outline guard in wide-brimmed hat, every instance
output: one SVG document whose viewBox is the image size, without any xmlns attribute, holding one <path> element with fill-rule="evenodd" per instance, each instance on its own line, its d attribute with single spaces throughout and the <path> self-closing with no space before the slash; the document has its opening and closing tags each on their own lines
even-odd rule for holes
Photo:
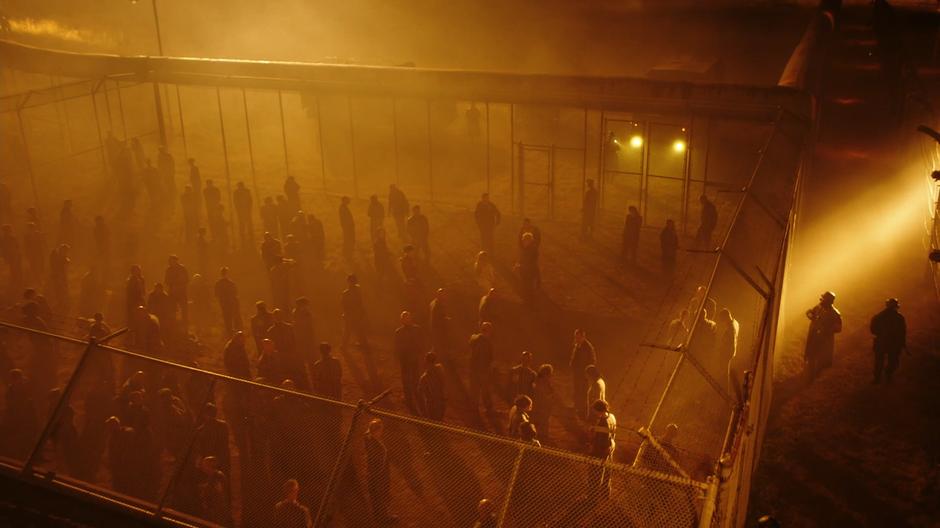
<svg viewBox="0 0 940 528">
<path fill-rule="evenodd" d="M 834 307 L 835 293 L 826 290 L 820 297 L 819 304 L 808 310 L 805 314 L 810 321 L 810 325 L 804 354 L 805 364 L 805 371 L 810 381 L 816 377 L 822 370 L 832 365 L 834 346 L 834 335 L 842 331 L 842 320 L 840 312 Z"/>
<path fill-rule="evenodd" d="M 900 354 L 906 347 L 906 325 L 905 318 L 899 312 L 899 301 L 895 298 L 890 298 L 885 301 L 885 308 L 873 317 L 870 324 L 870 330 L 874 337 L 873 349 L 874 355 L 874 374 L 873 383 L 880 383 L 883 371 L 886 382 L 890 383 L 892 375 L 898 367 Z"/>
</svg>

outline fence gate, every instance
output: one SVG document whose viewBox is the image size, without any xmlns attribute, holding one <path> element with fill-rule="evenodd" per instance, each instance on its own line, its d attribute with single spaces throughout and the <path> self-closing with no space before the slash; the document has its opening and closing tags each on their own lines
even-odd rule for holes
<svg viewBox="0 0 940 528">
<path fill-rule="evenodd" d="M 519 143 L 519 209 L 523 216 L 533 218 L 552 218 L 554 214 L 554 198 L 553 194 L 554 186 L 554 151 L 553 147 L 528 145 Z"/>
</svg>

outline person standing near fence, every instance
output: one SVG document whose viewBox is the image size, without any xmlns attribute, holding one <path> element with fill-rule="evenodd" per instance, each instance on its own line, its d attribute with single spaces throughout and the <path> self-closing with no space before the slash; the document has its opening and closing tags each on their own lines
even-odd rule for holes
<svg viewBox="0 0 940 528">
<path fill-rule="evenodd" d="M 175 307 L 179 310 L 181 317 L 181 322 L 184 333 L 188 327 L 188 287 L 190 278 L 187 269 L 179 262 L 179 258 L 175 255 L 171 255 L 168 260 L 168 266 L 165 273 L 165 283 L 167 288 L 167 292 Z"/>
<path fill-rule="evenodd" d="M 481 240 L 481 249 L 491 254 L 494 252 L 494 244 L 495 230 L 501 220 L 501 214 L 497 207 L 490 200 L 489 193 L 483 193 L 479 202 L 477 203 L 474 214 L 476 223 L 480 232 Z"/>
<path fill-rule="evenodd" d="M 492 322 L 482 322 L 480 326 L 480 332 L 472 335 L 469 341 L 470 351 L 470 394 L 473 406 L 475 410 L 482 399 L 486 411 L 492 411 L 493 407 L 491 395 L 494 348 L 492 340 Z"/>
<path fill-rule="evenodd" d="M 341 350 L 346 351 L 350 339 L 354 333 L 358 341 L 358 345 L 367 352 L 370 348 L 367 335 L 367 320 L 360 286 L 356 275 L 351 274 L 347 276 L 347 288 L 342 294 L 342 304 L 344 327 Z"/>
<path fill-rule="evenodd" d="M 394 333 L 394 350 L 400 366 L 400 372 L 403 396 L 406 407 L 413 413 L 417 413 L 416 397 L 415 393 L 419 377 L 420 362 L 424 349 L 424 337 L 422 329 L 414 323 L 413 313 L 404 310 L 400 315 L 401 326 Z"/>
<path fill-rule="evenodd" d="M 444 288 L 439 288 L 436 293 L 435 298 L 430 302 L 429 309 L 429 327 L 431 335 L 432 350 L 436 353 L 437 357 L 446 362 L 452 361 L 451 353 L 450 332 L 450 323 L 451 319 L 448 308 L 448 297 L 447 292 Z"/>
<path fill-rule="evenodd" d="M 899 301 L 895 298 L 888 298 L 885 303 L 885 309 L 874 316 L 870 323 L 870 331 L 874 337 L 873 347 L 874 357 L 874 373 L 873 384 L 881 383 L 882 373 L 884 373 L 886 383 L 890 383 L 892 376 L 899 364 L 899 358 L 902 351 L 906 349 L 906 324 L 904 316 L 899 313 Z"/>
<path fill-rule="evenodd" d="M 569 368 L 571 369 L 572 383 L 572 405 L 576 416 L 581 416 L 583 411 L 582 403 L 587 392 L 588 383 L 584 373 L 587 366 L 592 365 L 596 363 L 596 352 L 592 343 L 587 339 L 585 330 L 579 328 L 574 331 L 574 337 L 572 350 L 569 362 Z"/>
<path fill-rule="evenodd" d="M 417 390 L 419 412 L 427 419 L 442 421 L 444 418 L 446 407 L 445 380 L 443 367 L 438 361 L 437 355 L 433 352 L 428 352 L 425 356 L 426 369 L 419 379 Z"/>
<path fill-rule="evenodd" d="M 696 234 L 695 241 L 698 248 L 703 249 L 714 249 L 710 247 L 713 232 L 717 225 L 718 215 L 716 206 L 703 193 L 700 197 L 701 213 L 700 224 Z"/>
<path fill-rule="evenodd" d="M 383 423 L 381 419 L 375 418 L 370 421 L 365 437 L 365 447 L 367 466 L 367 488 L 375 521 L 381 525 L 393 524 L 398 520 L 397 516 L 391 515 L 389 511 L 391 495 L 390 470 L 388 452 L 383 440 Z"/>
<path fill-rule="evenodd" d="M 354 261 L 355 241 L 355 223 L 351 212 L 349 208 L 350 198 L 343 195 L 339 209 L 339 218 L 340 224 L 343 234 L 343 255 L 347 263 L 350 264 Z"/>
<path fill-rule="evenodd" d="M 591 438 L 590 449 L 588 455 L 600 460 L 602 465 L 593 465 L 589 468 L 587 485 L 588 491 L 588 498 L 595 501 L 604 498 L 609 498 L 611 489 L 610 470 L 605 466 L 612 460 L 616 445 L 615 441 L 617 426 L 616 417 L 609 411 L 607 401 L 599 399 L 591 403 L 589 422 L 591 426 L 590 430 Z"/>
<path fill-rule="evenodd" d="M 240 240 L 243 247 L 254 246 L 254 232 L 252 216 L 253 202 L 251 192 L 245 187 L 244 182 L 239 181 L 233 193 L 233 203 L 239 227 Z"/>
<path fill-rule="evenodd" d="M 274 524 L 279 528 L 312 528 L 313 524 L 309 509 L 298 501 L 299 493 L 299 484 L 297 480 L 293 479 L 288 479 L 283 486 L 283 499 L 275 505 Z"/>
<path fill-rule="evenodd" d="M 231 336 L 237 331 L 242 330 L 243 325 L 240 310 L 237 285 L 228 277 L 229 269 L 223 266 L 220 270 L 220 277 L 216 282 L 214 288 L 214 292 L 219 304 L 222 315 L 224 328 L 227 336 Z"/>
<path fill-rule="evenodd" d="M 342 365 L 332 354 L 332 346 L 328 343 L 324 342 L 319 344 L 320 359 L 313 364 L 311 371 L 314 392 L 325 397 L 340 400 L 342 395 Z"/>
<path fill-rule="evenodd" d="M 403 243 L 408 242 L 406 223 L 406 218 L 410 209 L 410 205 L 406 196 L 394 183 L 389 186 L 388 209 L 389 216 L 393 218 L 396 225 L 399 240 Z"/>
<path fill-rule="evenodd" d="M 420 206 L 416 205 L 412 207 L 412 214 L 407 221 L 407 230 L 412 243 L 415 247 L 417 251 L 421 252 L 423 258 L 425 262 L 430 262 L 429 233 L 429 222 L 427 218 L 421 211 Z"/>
<path fill-rule="evenodd" d="M 638 210 L 635 206 L 629 206 L 624 225 L 622 236 L 622 264 L 625 268 L 629 266 L 635 266 L 637 262 L 637 257 L 641 228 L 643 220 Z"/>
<path fill-rule="evenodd" d="M 677 256 L 679 245 L 679 240 L 673 219 L 668 219 L 660 234 L 661 263 L 662 271 L 667 275 L 671 275 L 675 272 L 677 261 Z"/>
<path fill-rule="evenodd" d="M 598 199 L 597 189 L 595 188 L 593 179 L 586 179 L 586 187 L 582 201 L 582 216 L 581 235 L 582 239 L 589 239 L 593 236 L 596 218 Z"/>
<path fill-rule="evenodd" d="M 811 382 L 824 369 L 832 365 L 833 358 L 835 334 L 842 331 L 842 319 L 839 310 L 834 307 L 835 294 L 828 290 L 821 295 L 819 304 L 807 311 L 806 316 L 810 322 L 804 353 L 807 377 Z"/>
</svg>

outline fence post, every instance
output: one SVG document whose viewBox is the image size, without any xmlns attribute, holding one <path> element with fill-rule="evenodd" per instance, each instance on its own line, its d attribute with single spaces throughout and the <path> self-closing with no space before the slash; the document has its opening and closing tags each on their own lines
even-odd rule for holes
<svg viewBox="0 0 940 528">
<path fill-rule="evenodd" d="M 167 137 L 163 109 L 163 104 L 161 100 L 161 95 L 159 85 L 157 82 L 153 82 L 154 102 L 157 121 L 159 134 L 161 145 L 167 146 Z"/>
<path fill-rule="evenodd" d="M 431 116 L 431 104 L 430 100 L 426 100 L 426 118 L 427 139 L 428 137 L 427 146 L 428 172 L 429 184 L 429 199 L 432 204 L 434 201 L 434 191 L 433 168 L 433 144 Z"/>
<path fill-rule="evenodd" d="M 359 191 L 356 158 L 356 147 L 354 129 L 354 122 L 351 96 L 347 96 L 347 110 L 349 121 L 349 127 L 351 151 L 352 177 L 353 185 L 353 197 L 359 198 L 358 189 Z"/>
<path fill-rule="evenodd" d="M 505 498 L 500 509 L 497 526 L 501 528 L 504 526 L 506 514 L 507 514 L 512 495 L 513 490 L 516 483 L 523 456 L 527 448 L 524 445 L 520 447 L 519 452 L 514 462 L 512 471 Z"/>
<path fill-rule="evenodd" d="M 194 447 L 199 435 L 198 427 L 194 424 L 194 429 L 183 456 L 178 459 L 178 467 L 173 473 L 167 485 L 153 514 L 154 517 L 158 519 L 162 517 L 162 513 L 165 508 L 168 499 L 171 493 L 176 486 L 186 466 L 186 462 L 190 459 Z M 217 377 L 212 377 L 208 387 L 202 406 L 198 409 L 199 413 L 212 400 Z M 226 477 L 231 478 L 230 474 Z"/>
<path fill-rule="evenodd" d="M 284 153 L 285 169 L 285 177 L 290 175 L 288 157 L 288 148 L 286 140 L 286 127 L 284 114 L 282 94 L 281 89 L 277 91 L 278 96 L 279 110 L 282 133 L 282 140 Z"/>
<path fill-rule="evenodd" d="M 715 476 L 709 476 L 707 479 L 707 484 L 708 486 L 698 526 L 700 528 L 709 528 L 712 523 L 711 521 L 717 506 L 717 499 L 719 484 L 719 479 Z"/>
<path fill-rule="evenodd" d="M 327 180 L 325 164 L 325 155 L 323 137 L 323 129 L 322 125 L 323 119 L 319 95 L 315 95 L 315 103 L 317 115 L 317 123 L 318 137 L 321 172 L 321 177 L 323 181 L 323 189 L 325 193 L 327 190 Z"/>
<path fill-rule="evenodd" d="M 40 213 L 41 209 L 39 201 L 39 196 L 36 184 L 34 171 L 29 150 L 28 141 L 25 132 L 22 116 L 22 111 L 19 107 L 16 112 L 19 130 L 24 149 L 25 159 L 34 198 L 34 205 L 38 214 Z"/>
<path fill-rule="evenodd" d="M 180 129 L 184 150 L 184 154 L 186 158 L 189 158 L 188 145 L 186 137 L 184 120 L 183 111 L 180 92 L 178 83 L 176 86 L 176 94 L 180 124 Z"/>
<path fill-rule="evenodd" d="M 256 171 L 253 153 L 252 137 L 247 102 L 246 90 L 242 87 L 243 104 L 245 119 L 250 167 L 255 200 L 260 206 L 261 202 L 261 198 L 257 184 Z"/>
<path fill-rule="evenodd" d="M 227 192 L 230 204 L 229 216 L 232 221 L 228 223 L 231 230 L 232 241 L 230 245 L 234 246 L 234 241 L 236 238 L 236 234 L 234 226 L 235 216 L 230 174 L 230 168 L 225 131 L 220 89 L 217 85 L 216 89 L 217 95 L 217 103 L 223 152 Z M 207 215 L 210 213 L 207 210 Z"/>
</svg>

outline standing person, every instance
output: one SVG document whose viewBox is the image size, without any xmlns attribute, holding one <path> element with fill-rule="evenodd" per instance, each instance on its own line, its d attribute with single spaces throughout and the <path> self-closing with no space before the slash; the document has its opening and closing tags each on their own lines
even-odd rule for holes
<svg viewBox="0 0 940 528">
<path fill-rule="evenodd" d="M 134 314 L 138 307 L 146 305 L 146 288 L 145 283 L 140 266 L 135 264 L 130 267 L 129 277 L 126 279 L 125 292 L 126 324 L 129 325 L 134 321 Z"/>
<path fill-rule="evenodd" d="M 495 271 L 490 254 L 484 250 L 478 253 L 474 265 L 474 270 L 477 282 L 484 294 L 495 286 Z"/>
<path fill-rule="evenodd" d="M 261 218 L 264 232 L 273 234 L 272 236 L 277 237 L 279 233 L 278 211 L 273 199 L 270 196 L 265 198 L 263 205 L 260 206 L 259 211 Z"/>
<path fill-rule="evenodd" d="M 488 412 L 493 410 L 491 394 L 494 348 L 492 340 L 492 322 L 482 322 L 479 333 L 472 335 L 469 341 L 470 351 L 470 394 L 473 405 L 475 409 L 482 399 L 484 407 Z"/>
<path fill-rule="evenodd" d="M 297 480 L 293 479 L 289 479 L 284 484 L 282 488 L 282 500 L 275 505 L 274 520 L 274 525 L 280 528 L 312 528 L 313 524 L 309 509 L 298 501 L 299 493 L 299 484 Z"/>
<path fill-rule="evenodd" d="M 832 365 L 834 346 L 834 338 L 836 333 L 840 333 L 842 329 L 842 319 L 839 310 L 834 307 L 835 294 L 829 290 L 821 295 L 819 304 L 807 311 L 806 315 L 810 322 L 804 353 L 804 358 L 806 365 L 805 371 L 811 382 L 822 370 Z"/>
<path fill-rule="evenodd" d="M 401 326 L 394 333 L 394 351 L 400 366 L 402 389 L 405 405 L 413 413 L 417 413 L 417 409 L 415 391 L 417 387 L 419 375 L 419 366 L 421 358 L 425 351 L 423 330 L 415 324 L 412 313 L 408 311 L 402 311 L 400 315 Z"/>
<path fill-rule="evenodd" d="M 520 394 L 514 398 L 514 404 L 509 411 L 508 422 L 507 435 L 514 438 L 520 438 L 520 430 L 522 425 L 530 422 L 530 414 L 532 407 L 532 399 L 528 396 L 524 394 Z"/>
<path fill-rule="evenodd" d="M 180 197 L 181 206 L 183 217 L 183 230 L 184 238 L 187 244 L 192 243 L 199 227 L 199 198 L 195 190 L 191 185 L 186 185 Z"/>
<path fill-rule="evenodd" d="M 710 249 L 712 234 L 717 225 L 718 215 L 716 207 L 704 194 L 700 196 L 701 211 L 700 224 L 696 234 L 695 241 L 697 246 L 701 249 Z"/>
<path fill-rule="evenodd" d="M 522 235 L 521 241 L 519 261 L 517 265 L 521 287 L 521 292 L 522 296 L 527 302 L 531 302 L 535 299 L 535 295 L 540 286 L 540 271 L 538 259 L 539 255 L 538 246 L 534 233 L 527 232 Z"/>
<path fill-rule="evenodd" d="M 254 232 L 252 216 L 253 200 L 250 192 L 245 186 L 243 182 L 239 181 L 233 193 L 233 204 L 238 222 L 240 238 L 242 246 L 254 245 Z"/>
<path fill-rule="evenodd" d="M 77 220 L 73 211 L 73 204 L 72 200 L 65 200 L 60 210 L 58 240 L 59 244 L 67 244 L 72 247 L 75 243 L 74 230 Z"/>
<path fill-rule="evenodd" d="M 616 418 L 609 410 L 607 402 L 603 400 L 596 400 L 590 405 L 591 441 L 589 455 L 602 461 L 603 465 L 597 466 L 592 465 L 589 470 L 589 479 L 587 485 L 589 499 L 596 500 L 609 497 L 611 489 L 610 471 L 606 466 L 613 458 L 616 445 L 615 441 L 617 426 Z"/>
<path fill-rule="evenodd" d="M 417 389 L 417 397 L 418 409 L 421 415 L 429 419 L 443 421 L 446 409 L 445 379 L 443 366 L 437 360 L 437 355 L 433 352 L 428 352 L 425 356 L 426 371 L 419 378 Z"/>
<path fill-rule="evenodd" d="M 597 401 L 606 401 L 606 382 L 602 377 L 596 365 L 590 365 L 585 368 L 584 375 L 588 382 L 588 387 L 586 397 L 586 403 L 584 408 L 583 415 L 586 419 L 590 418 L 592 404 Z"/>
<path fill-rule="evenodd" d="M 189 186 L 191 187 L 194 194 L 193 212 L 195 213 L 193 219 L 196 225 L 200 224 L 201 206 L 201 197 L 203 192 L 203 188 L 200 170 L 194 158 L 189 158 L 188 160 L 190 181 Z"/>
<path fill-rule="evenodd" d="M 311 368 L 316 359 L 315 352 L 317 345 L 313 314 L 310 301 L 307 297 L 300 297 L 295 300 L 295 304 L 291 315 L 294 323 L 295 341 L 300 355 L 304 357 L 307 364 Z"/>
<path fill-rule="evenodd" d="M 231 336 L 236 332 L 242 330 L 243 326 L 240 311 L 237 286 L 228 276 L 230 270 L 226 267 L 220 268 L 220 277 L 216 282 L 214 288 L 214 292 L 219 304 L 222 315 L 224 328 L 227 336 Z"/>
<path fill-rule="evenodd" d="M 498 327 L 507 322 L 502 307 L 502 302 L 495 288 L 492 288 L 481 297 L 478 306 L 478 323 L 486 322 L 490 322 Z"/>
<path fill-rule="evenodd" d="M 677 254 L 679 246 L 679 241 L 674 222 L 672 219 L 667 219 L 666 223 L 660 234 L 661 262 L 663 272 L 668 275 L 672 275 L 675 272 L 677 260 Z"/>
<path fill-rule="evenodd" d="M 221 190 L 215 185 L 211 179 L 206 179 L 203 191 L 203 198 L 204 198 L 206 214 L 209 219 L 211 225 L 211 219 L 221 205 Z"/>
<path fill-rule="evenodd" d="M 582 226 L 581 235 L 583 239 L 590 239 L 593 235 L 596 218 L 598 195 L 592 178 L 586 181 L 586 189 L 583 196 L 582 205 Z"/>
<path fill-rule="evenodd" d="M 273 316 L 264 301 L 255 302 L 256 312 L 250 319 L 250 327 L 256 346 L 256 351 L 260 354 L 262 350 L 262 343 L 268 328 L 273 324 Z"/>
<path fill-rule="evenodd" d="M 584 370 L 589 365 L 593 365 L 597 363 L 597 354 L 594 350 L 594 345 L 588 340 L 586 332 L 583 329 L 579 328 L 574 331 L 574 343 L 571 348 L 571 357 L 568 361 L 568 365 L 571 369 L 571 402 L 576 415 L 580 415 L 585 394 L 587 394 L 587 378 L 584 377 Z"/>
<path fill-rule="evenodd" d="M 553 377 L 554 369 L 551 364 L 542 364 L 537 371 L 537 376 L 534 384 L 533 405 L 531 416 L 535 428 L 544 439 L 548 438 L 550 418 L 553 412 L 556 398 L 553 383 Z"/>
<path fill-rule="evenodd" d="M 168 151 L 166 145 L 160 145 L 158 150 L 157 161 L 157 165 L 159 176 L 163 190 L 164 196 L 170 197 L 170 207 L 173 208 L 173 202 L 172 198 L 177 195 L 177 188 L 175 178 L 175 159 Z"/>
<path fill-rule="evenodd" d="M 341 204 L 339 208 L 339 218 L 340 224 L 343 234 L 343 255 L 348 263 L 352 263 L 354 259 L 355 243 L 355 223 L 351 212 L 349 208 L 350 198 L 344 195 L 341 199 Z"/>
<path fill-rule="evenodd" d="M 501 221 L 501 214 L 497 207 L 490 200 L 489 193 L 483 193 L 475 209 L 475 217 L 476 223 L 480 232 L 482 250 L 491 253 L 494 251 L 494 241 L 495 229 Z"/>
<path fill-rule="evenodd" d="M 236 331 L 226 344 L 223 351 L 223 360 L 226 374 L 238 378 L 244 379 L 249 381 L 253 379 L 251 373 L 246 344 L 246 337 L 243 331 Z"/>
<path fill-rule="evenodd" d="M 367 334 L 367 323 L 365 310 L 360 286 L 356 275 L 350 274 L 346 279 L 347 287 L 342 294 L 342 304 L 344 327 L 341 350 L 345 351 L 347 347 L 352 334 L 355 334 L 358 340 L 358 345 L 366 351 L 370 349 Z"/>
<path fill-rule="evenodd" d="M 332 348 L 329 343 L 323 342 L 319 346 L 320 359 L 314 363 L 311 372 L 314 392 L 325 397 L 340 400 L 342 395 L 342 367 L 339 361 L 332 354 Z"/>
<path fill-rule="evenodd" d="M 179 258 L 175 255 L 171 255 L 168 260 L 168 266 L 165 273 L 165 282 L 167 289 L 167 293 L 180 313 L 182 326 L 184 330 L 188 328 L 188 286 L 190 278 L 187 269 L 179 262 Z"/>
<path fill-rule="evenodd" d="M 906 349 L 906 324 L 904 316 L 899 313 L 899 301 L 895 298 L 888 298 L 885 303 L 885 308 L 871 319 L 870 326 L 870 331 L 874 337 L 873 347 L 874 357 L 874 384 L 880 383 L 883 371 L 887 383 L 891 382 L 892 374 L 898 369 L 900 353 Z"/>
<path fill-rule="evenodd" d="M 635 206 L 629 206 L 627 215 L 625 220 L 622 237 L 622 263 L 624 267 L 632 265 L 636 265 L 639 241 L 642 222 L 642 217 Z"/>
<path fill-rule="evenodd" d="M 429 327 L 431 335 L 432 350 L 436 353 L 437 357 L 445 361 L 452 361 L 450 349 L 450 317 L 448 313 L 448 297 L 447 292 L 444 288 L 439 288 L 436 293 L 435 298 L 431 301 L 429 309 Z"/>
<path fill-rule="evenodd" d="M 289 175 L 286 179 L 283 187 L 284 193 L 288 203 L 293 211 L 298 211 L 302 209 L 300 195 L 300 187 L 293 175 Z"/>
<path fill-rule="evenodd" d="M 423 257 L 426 262 L 430 262 L 429 235 L 429 223 L 427 218 L 421 211 L 420 206 L 416 205 L 412 207 L 412 214 L 407 221 L 407 230 L 410 238 L 417 251 L 421 252 Z"/>
<path fill-rule="evenodd" d="M 370 234 L 374 237 L 377 230 L 383 227 L 383 225 L 385 214 L 385 207 L 380 203 L 377 195 L 371 195 L 367 212 L 370 222 Z"/>
<path fill-rule="evenodd" d="M 406 218 L 410 209 L 410 205 L 406 196 L 394 183 L 389 186 L 388 209 L 389 216 L 393 218 L 396 225 L 399 240 L 404 243 L 407 242 Z"/>
<path fill-rule="evenodd" d="M 293 325 L 286 321 L 285 312 L 277 307 L 272 314 L 274 321 L 265 334 L 266 338 L 274 342 L 282 366 L 288 378 L 293 381 L 295 386 L 302 391 L 309 390 L 310 385 L 302 352 L 298 350 Z"/>
<path fill-rule="evenodd" d="M 412 281 L 420 284 L 421 282 L 419 276 L 419 267 L 414 248 L 411 244 L 403 246 L 402 255 L 399 259 L 401 269 L 403 277 L 406 283 Z"/>
<path fill-rule="evenodd" d="M 534 385 L 537 375 L 535 371 L 531 368 L 532 360 L 532 353 L 524 350 L 521 354 L 520 363 L 511 368 L 510 373 L 510 390 L 509 394 L 510 398 L 514 398 L 519 395 L 525 395 L 531 398 L 534 393 Z"/>
<path fill-rule="evenodd" d="M 370 421 L 365 437 L 365 447 L 367 467 L 367 488 L 375 521 L 382 525 L 392 524 L 397 521 L 397 517 L 388 513 L 391 500 L 390 465 L 389 467 L 388 451 L 383 441 L 383 423 L 381 419 L 375 418 Z"/>
</svg>

